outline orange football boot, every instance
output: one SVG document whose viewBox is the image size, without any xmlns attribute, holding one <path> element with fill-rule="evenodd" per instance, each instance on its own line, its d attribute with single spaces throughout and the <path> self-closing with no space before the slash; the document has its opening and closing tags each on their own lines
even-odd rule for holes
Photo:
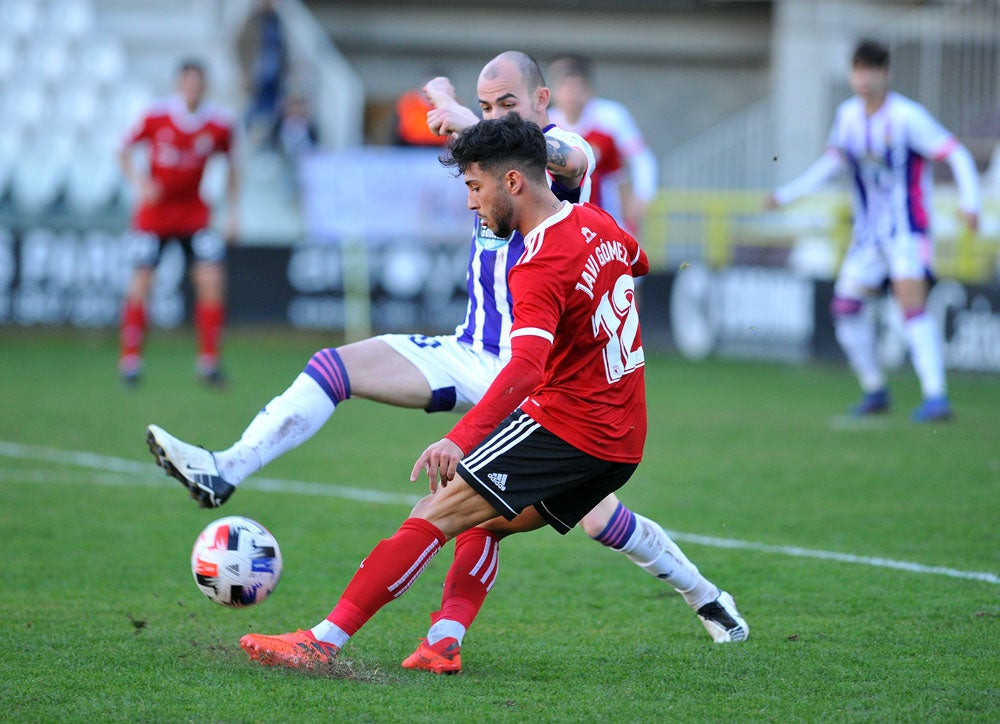
<svg viewBox="0 0 1000 724">
<path fill-rule="evenodd" d="M 416 651 L 402 662 L 402 667 L 407 669 L 426 670 L 436 674 L 455 674 L 461 671 L 460 645 L 455 638 L 447 637 L 432 645 L 427 643 L 426 639 L 422 639 Z"/>
</svg>

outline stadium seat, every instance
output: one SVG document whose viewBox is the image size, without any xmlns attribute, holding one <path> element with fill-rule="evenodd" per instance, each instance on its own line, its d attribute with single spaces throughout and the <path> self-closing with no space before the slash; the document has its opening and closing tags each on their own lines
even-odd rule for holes
<svg viewBox="0 0 1000 724">
<path fill-rule="evenodd" d="M 11 191 L 12 199 L 19 209 L 32 214 L 44 211 L 57 201 L 63 189 L 70 156 L 62 149 L 46 144 L 36 144 L 26 149 L 19 159 L 11 180 Z"/>
<path fill-rule="evenodd" d="M 80 41 L 78 54 L 79 62 L 78 70 L 82 74 L 88 76 L 101 85 L 109 87 L 119 82 L 125 77 L 127 70 L 127 55 L 123 43 L 116 37 L 102 33 L 91 33 Z"/>
<path fill-rule="evenodd" d="M 26 133 L 22 127 L 6 123 L 4 118 L 0 117 L 0 199 L 5 196 L 10 184 L 21 151 L 26 139 Z"/>
<path fill-rule="evenodd" d="M 85 214 L 94 213 L 106 208 L 117 198 L 123 182 L 115 154 L 98 145 L 88 145 L 78 149 L 74 154 L 67 173 L 65 195 L 67 207 L 74 212 Z"/>
<path fill-rule="evenodd" d="M 3 96 L 3 112 L 7 119 L 20 127 L 33 128 L 42 122 L 49 110 L 49 100 L 45 89 L 37 79 L 25 74 L 7 84 Z"/>
<path fill-rule="evenodd" d="M 43 132 L 32 132 L 18 154 L 11 182 L 12 198 L 18 206 L 28 211 L 40 211 L 58 199 L 63 188 L 67 172 L 79 138 L 70 128 L 55 123 L 47 126 Z"/>
<path fill-rule="evenodd" d="M 19 61 L 18 52 L 18 44 L 13 38 L 0 36 L 0 88 L 12 78 Z"/>
<path fill-rule="evenodd" d="M 93 29 L 95 24 L 95 16 L 94 9 L 89 0 L 49 0 L 48 11 L 45 15 L 43 20 L 50 31 L 69 40 L 76 41 L 83 37 Z"/>
<path fill-rule="evenodd" d="M 38 26 L 41 18 L 40 5 L 32 0 L 0 0 L 0 27 L 5 35 L 15 40 L 20 41 L 30 38 Z"/>
<path fill-rule="evenodd" d="M 27 69 L 42 82 L 52 86 L 58 84 L 69 70 L 71 66 L 71 50 L 69 44 L 62 38 L 49 32 L 44 32 L 35 37 L 27 47 L 26 60 Z"/>
<path fill-rule="evenodd" d="M 62 122 L 81 132 L 89 132 L 91 128 L 100 122 L 103 114 L 100 104 L 100 94 L 98 89 L 89 77 L 74 77 L 65 79 L 54 98 L 53 107 L 54 115 Z"/>
<path fill-rule="evenodd" d="M 110 94 L 106 106 L 106 121 L 109 131 L 117 141 L 136 120 L 154 99 L 154 95 L 151 89 L 147 84 L 137 80 L 131 79 L 121 82 L 109 90 Z"/>
</svg>

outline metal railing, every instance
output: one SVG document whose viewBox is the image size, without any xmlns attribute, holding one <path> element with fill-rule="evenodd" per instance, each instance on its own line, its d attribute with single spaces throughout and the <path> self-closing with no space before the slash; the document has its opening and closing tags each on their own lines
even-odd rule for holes
<svg viewBox="0 0 1000 724">
<path fill-rule="evenodd" d="M 799 201 L 780 212 L 763 211 L 763 193 L 743 190 L 718 190 L 665 188 L 661 190 L 648 212 L 643 229 L 642 242 L 654 268 L 665 270 L 699 262 L 716 268 L 737 264 L 790 267 L 817 278 L 833 278 L 850 238 L 851 228 L 849 199 L 843 192 L 823 192 Z M 935 271 L 939 276 L 967 282 L 985 282 L 997 279 L 1000 269 L 1000 199 L 988 199 L 983 214 L 980 234 L 971 234 L 960 220 L 957 195 L 953 188 L 939 189 L 933 199 L 935 226 Z"/>
<path fill-rule="evenodd" d="M 891 50 L 893 87 L 924 104 L 943 124 L 965 141 L 982 165 L 988 159 L 994 145 L 1000 142 L 1000 4 L 993 0 L 953 0 L 945 4 L 910 9 L 893 20 L 892 27 L 870 27 L 856 36 L 869 34 L 887 43 Z M 761 189 L 773 187 L 777 177 L 771 154 L 777 134 L 782 132 L 781 124 L 796 121 L 776 118 L 773 97 L 769 95 L 666 154 L 662 162 L 665 185 L 684 188 Z M 834 69 L 825 80 L 831 109 L 850 94 L 845 72 Z M 844 35 L 856 35 L 842 28 Z"/>
</svg>

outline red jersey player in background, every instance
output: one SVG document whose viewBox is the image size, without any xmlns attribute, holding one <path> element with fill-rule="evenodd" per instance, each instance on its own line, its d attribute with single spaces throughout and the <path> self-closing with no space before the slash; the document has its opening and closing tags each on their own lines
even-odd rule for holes
<svg viewBox="0 0 1000 724">
<path fill-rule="evenodd" d="M 578 133 L 592 145 L 596 160 L 591 201 L 609 212 L 631 233 L 639 234 L 648 205 L 656 195 L 658 180 L 657 161 L 632 116 L 624 105 L 611 99 L 595 97 L 592 65 L 587 59 L 572 54 L 553 59 L 547 70 L 554 106 L 550 111 L 551 121 L 563 129 Z"/>
<path fill-rule="evenodd" d="M 235 162 L 233 123 L 225 112 L 205 101 L 206 79 L 203 64 L 186 59 L 178 69 L 177 94 L 152 106 L 128 132 L 119 154 L 123 174 L 134 189 L 137 201 L 129 242 L 129 254 L 133 269 L 123 306 L 119 371 L 126 386 L 137 384 L 142 368 L 142 352 L 147 323 L 147 308 L 155 269 L 165 246 L 174 240 L 182 246 L 190 270 L 195 296 L 194 320 L 198 341 L 197 372 L 208 385 L 222 386 L 225 380 L 220 365 L 220 346 L 225 314 L 225 259 L 227 243 L 235 242 L 237 235 L 237 210 L 238 175 Z M 207 160 L 216 153 L 227 156 L 226 208 L 228 213 L 224 239 L 210 228 L 210 209 L 200 195 L 200 187 Z M 133 149 L 140 144 L 148 148 L 148 172 L 139 170 L 133 159 Z"/>
<path fill-rule="evenodd" d="M 525 251 L 509 274 L 514 306 L 510 359 L 482 398 L 443 439 L 426 448 L 413 466 L 411 481 L 426 472 L 432 492 L 421 500 L 394 535 L 381 541 L 365 559 L 331 613 L 312 629 L 274 636 L 247 633 L 240 643 L 250 657 L 264 664 L 307 668 L 330 662 L 345 644 L 379 609 L 405 592 L 445 542 L 474 526 L 495 522 L 513 532 L 534 530 L 547 524 L 565 534 L 599 502 L 626 483 L 641 460 L 647 427 L 641 338 L 632 277 L 648 272 L 648 260 L 633 237 L 621 229 L 607 213 L 592 204 L 572 205 L 555 197 L 546 178 L 547 147 L 541 128 L 513 113 L 465 128 L 449 145 L 450 157 L 444 161 L 464 175 L 469 206 L 499 238 L 518 230 L 525 238 Z M 457 658 L 457 642 L 444 641 L 452 656 Z"/>
</svg>

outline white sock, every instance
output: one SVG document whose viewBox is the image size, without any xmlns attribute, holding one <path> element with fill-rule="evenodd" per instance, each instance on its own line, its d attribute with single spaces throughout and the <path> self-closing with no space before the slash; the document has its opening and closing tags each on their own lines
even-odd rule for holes
<svg viewBox="0 0 1000 724">
<path fill-rule="evenodd" d="M 904 324 L 904 328 L 910 350 L 912 364 L 920 381 L 924 398 L 939 397 L 946 394 L 945 372 L 942 341 L 935 320 L 925 311 L 907 320 Z"/>
<path fill-rule="evenodd" d="M 886 388 L 886 377 L 877 359 L 875 339 L 875 326 L 868 309 L 862 309 L 858 313 L 834 318 L 834 324 L 836 337 L 859 381 L 863 392 L 870 393 Z"/>
<path fill-rule="evenodd" d="M 621 550 L 634 563 L 654 576 L 669 583 L 686 601 L 695 610 L 717 598 L 720 592 L 717 587 L 701 575 L 698 569 L 669 537 L 660 525 L 653 521 L 640 515 L 635 515 L 637 524 L 632 536 Z"/>
<path fill-rule="evenodd" d="M 431 626 L 426 637 L 427 643 L 432 645 L 445 638 L 455 638 L 458 642 L 460 646 L 467 629 L 461 623 L 447 619 L 440 619 Z"/>
<path fill-rule="evenodd" d="M 251 422 L 242 435 L 240 440 L 228 449 L 214 454 L 221 476 L 230 484 L 237 485 L 278 457 L 300 445 L 315 434 L 326 422 L 335 410 L 334 403 L 313 378 L 303 373 L 299 375 L 287 390 L 267 404 Z"/>
<path fill-rule="evenodd" d="M 327 620 L 324 620 L 312 628 L 311 631 L 318 640 L 335 645 L 341 649 L 351 637 L 337 626 Z"/>
</svg>

